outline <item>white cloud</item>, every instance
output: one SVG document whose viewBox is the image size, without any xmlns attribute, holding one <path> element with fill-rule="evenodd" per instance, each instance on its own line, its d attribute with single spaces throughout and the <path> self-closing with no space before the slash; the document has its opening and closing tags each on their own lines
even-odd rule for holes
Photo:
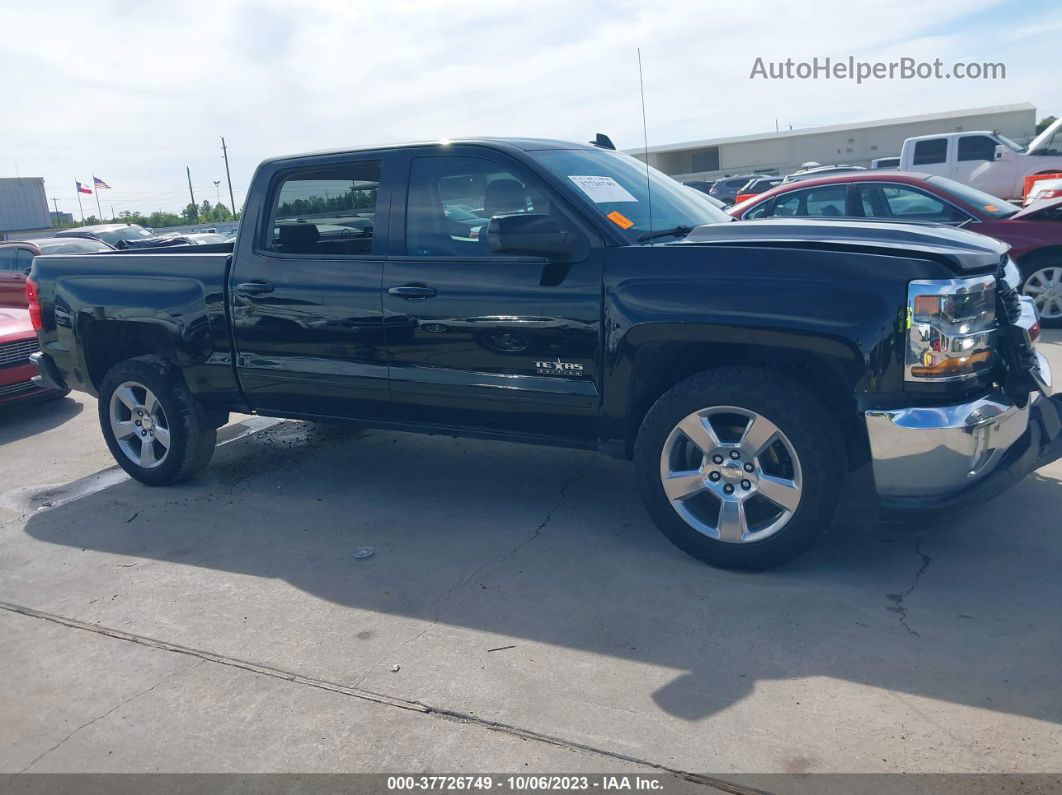
<svg viewBox="0 0 1062 795">
<path fill-rule="evenodd" d="M 479 134 L 544 136 L 584 140 L 606 131 L 623 147 L 641 144 L 636 47 L 643 48 L 650 143 L 773 130 L 775 122 L 803 126 L 1027 100 L 1037 103 L 1045 114 L 1062 107 L 1055 71 L 1025 45 L 1011 5 L 1009 38 L 977 19 L 1000 8 L 998 0 L 897 0 L 860 5 L 844 0 L 797 4 L 784 0 L 739 3 L 542 0 L 534 4 L 497 2 L 284 2 L 244 3 L 195 1 L 181 4 L 113 4 L 102 10 L 83 3 L 22 4 L 5 10 L 6 31 L 36 31 L 32 36 L 6 38 L 0 61 L 7 111 L 0 125 L 0 174 L 42 175 L 63 210 L 77 209 L 71 181 L 98 175 L 115 187 L 101 198 L 119 209 L 177 209 L 187 201 L 183 167 L 191 165 L 198 200 L 215 198 L 212 180 L 224 178 L 218 135 L 230 142 L 234 185 L 242 191 L 259 159 L 284 152 L 385 141 Z M 777 59 L 852 55 L 866 60 L 902 56 L 1007 62 L 1008 80 L 994 83 L 917 82 L 871 83 L 749 81 L 754 58 Z"/>
</svg>

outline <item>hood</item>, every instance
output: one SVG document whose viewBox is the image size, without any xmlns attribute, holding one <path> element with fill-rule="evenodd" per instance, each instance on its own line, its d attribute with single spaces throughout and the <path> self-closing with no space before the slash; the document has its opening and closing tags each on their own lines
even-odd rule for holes
<svg viewBox="0 0 1062 795">
<path fill-rule="evenodd" d="M 1025 151 L 1029 154 L 1034 154 L 1040 149 L 1045 147 L 1055 133 L 1062 128 L 1062 118 L 1056 120 L 1030 142 Z"/>
<path fill-rule="evenodd" d="M 756 245 L 830 249 L 847 248 L 875 253 L 921 257 L 943 262 L 962 271 L 976 271 L 997 267 L 1010 246 L 987 236 L 945 225 L 874 222 L 834 221 L 802 218 L 798 219 L 768 219 L 704 225 L 697 227 L 684 240 L 673 245 Z"/>
<path fill-rule="evenodd" d="M 1062 205 L 1062 198 L 1056 198 L 1041 201 L 1037 201 L 1022 209 L 1013 215 L 1009 216 L 1006 220 L 1031 220 L 1031 217 L 1045 210 Z"/>
<path fill-rule="evenodd" d="M 13 307 L 0 307 L 0 342 L 12 341 L 17 339 L 35 337 L 35 333 L 30 320 L 28 309 Z"/>
</svg>

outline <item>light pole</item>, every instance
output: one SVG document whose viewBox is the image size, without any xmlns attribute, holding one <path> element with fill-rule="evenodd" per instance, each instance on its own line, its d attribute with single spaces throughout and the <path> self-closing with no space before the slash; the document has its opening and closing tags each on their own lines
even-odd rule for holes
<svg viewBox="0 0 1062 795">
<path fill-rule="evenodd" d="M 220 180 L 214 180 L 213 183 L 215 186 L 216 190 L 217 204 L 220 204 Z"/>
</svg>

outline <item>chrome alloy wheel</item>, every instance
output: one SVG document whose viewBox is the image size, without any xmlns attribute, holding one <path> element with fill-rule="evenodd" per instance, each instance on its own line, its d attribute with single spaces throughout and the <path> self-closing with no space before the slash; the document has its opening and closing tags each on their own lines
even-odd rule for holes
<svg viewBox="0 0 1062 795">
<path fill-rule="evenodd" d="M 705 536 L 727 543 L 746 543 L 760 541 L 778 532 L 789 522 L 799 505 L 802 494 L 800 462 L 791 442 L 773 422 L 751 410 L 730 406 L 719 406 L 700 410 L 687 416 L 674 427 L 664 443 L 660 460 L 660 475 L 664 491 L 673 508 L 686 523 Z"/>
<path fill-rule="evenodd" d="M 1031 274 L 1025 283 L 1022 292 L 1033 299 L 1040 317 L 1047 319 L 1055 319 L 1062 318 L 1062 266 L 1053 266 L 1040 269 Z"/>
<path fill-rule="evenodd" d="M 154 469 L 162 465 L 168 456 L 171 442 L 169 422 L 161 405 L 154 394 L 146 387 L 134 381 L 125 381 L 112 392 L 109 408 L 109 418 L 112 431 L 120 449 L 132 462 L 145 469 Z"/>
</svg>

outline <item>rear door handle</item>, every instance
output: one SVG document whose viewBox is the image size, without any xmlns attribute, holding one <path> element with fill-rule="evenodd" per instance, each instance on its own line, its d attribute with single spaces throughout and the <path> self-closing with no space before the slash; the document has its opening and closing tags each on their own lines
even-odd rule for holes
<svg viewBox="0 0 1062 795">
<path fill-rule="evenodd" d="M 270 293 L 274 291 L 275 285 L 271 283 L 263 281 L 255 281 L 251 282 L 241 283 L 236 286 L 237 293 L 238 292 L 250 295 L 258 295 Z"/>
<path fill-rule="evenodd" d="M 411 300 L 421 300 L 435 296 L 437 292 L 435 288 L 426 286 L 421 284 L 412 284 L 408 285 L 390 287 L 387 294 Z"/>
</svg>

